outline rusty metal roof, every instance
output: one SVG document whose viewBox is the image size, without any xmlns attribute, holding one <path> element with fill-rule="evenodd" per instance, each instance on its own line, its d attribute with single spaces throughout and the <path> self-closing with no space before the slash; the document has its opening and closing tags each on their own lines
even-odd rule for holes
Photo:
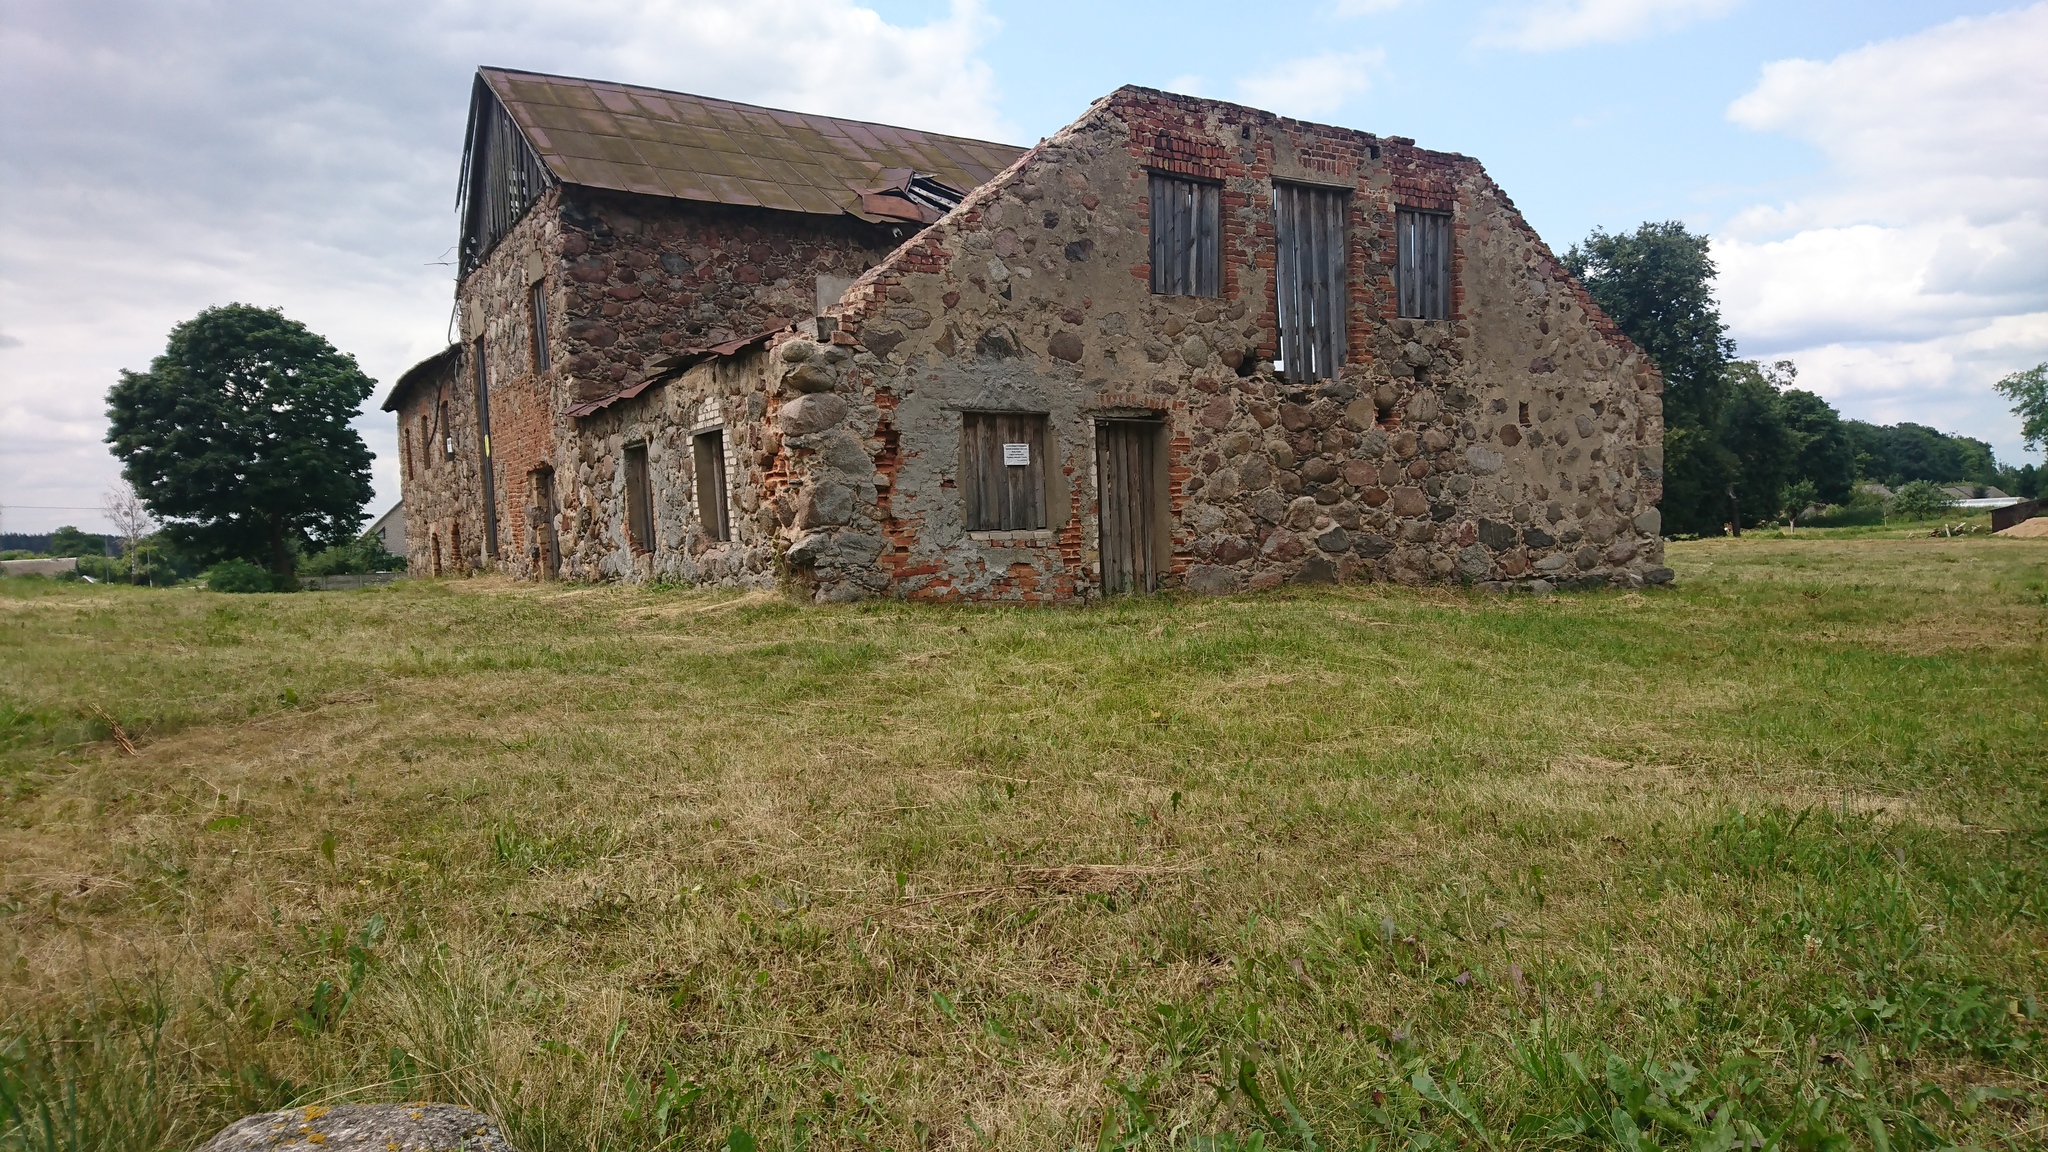
<svg viewBox="0 0 2048 1152">
<path fill-rule="evenodd" d="M 771 317 L 768 327 L 761 331 L 715 345 L 686 349 L 681 352 L 659 358 L 650 364 L 651 370 L 638 381 L 617 391 L 586 400 L 571 407 L 566 414 L 572 418 L 581 418 L 602 410 L 618 402 L 634 398 L 655 385 L 664 383 L 679 376 L 689 368 L 705 360 L 730 356 L 762 343 L 789 327 L 788 321 Z"/>
<path fill-rule="evenodd" d="M 977 187 L 1011 164 L 1025 150 L 1014 146 L 845 119 L 785 111 L 650 88 L 496 68 L 478 70 L 551 172 L 564 183 L 642 194 L 827 215 L 849 214 L 865 220 L 920 218 L 915 207 L 880 212 L 902 178 L 891 169 L 926 174 L 962 190 Z"/>
</svg>

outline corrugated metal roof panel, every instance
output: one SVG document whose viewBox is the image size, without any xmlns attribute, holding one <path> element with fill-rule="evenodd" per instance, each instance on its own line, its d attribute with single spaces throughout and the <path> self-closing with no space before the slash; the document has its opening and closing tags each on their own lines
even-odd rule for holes
<svg viewBox="0 0 2048 1152">
<path fill-rule="evenodd" d="M 847 185 L 872 183 L 885 168 L 911 168 L 963 189 L 976 187 L 1006 167 L 1024 150 L 1008 145 L 850 120 L 778 110 L 637 86 L 490 68 L 479 71 L 551 171 L 566 184 L 827 215 L 859 211 L 859 197 Z"/>
</svg>

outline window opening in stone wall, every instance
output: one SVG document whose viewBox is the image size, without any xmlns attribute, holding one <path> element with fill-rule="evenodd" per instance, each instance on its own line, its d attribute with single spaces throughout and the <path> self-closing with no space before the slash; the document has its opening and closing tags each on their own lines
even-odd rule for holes
<svg viewBox="0 0 2048 1152">
<path fill-rule="evenodd" d="M 1530 425 L 1530 417 L 1529 406 L 1527 402 L 1520 402 L 1518 406 L 1518 423 L 1522 426 L 1526 427 Z"/>
<path fill-rule="evenodd" d="M 631 545 L 636 551 L 652 552 L 654 548 L 653 504 L 647 446 L 643 443 L 624 448 L 624 459 L 628 530 Z"/>
<path fill-rule="evenodd" d="M 448 403 L 444 400 L 439 403 L 439 428 L 441 435 L 444 459 L 452 460 L 455 458 L 455 440 L 449 418 Z"/>
<path fill-rule="evenodd" d="M 1046 416 L 1042 414 L 963 412 L 962 472 L 967 531 L 1021 531 L 1047 528 Z"/>
<path fill-rule="evenodd" d="M 437 531 L 429 534 L 432 548 L 431 560 L 433 576 L 438 577 L 443 574 L 443 567 L 441 541 Z"/>
<path fill-rule="evenodd" d="M 530 286 L 530 304 L 531 354 L 534 372 L 539 373 L 548 371 L 550 366 L 550 355 L 548 339 L 548 316 L 545 281 L 539 281 Z"/>
<path fill-rule="evenodd" d="M 479 451 L 484 521 L 484 555 L 487 560 L 499 558 L 498 532 L 490 419 L 489 380 L 485 340 L 479 336 L 474 344 L 476 402 L 479 437 Z"/>
<path fill-rule="evenodd" d="M 696 434 L 692 440 L 696 497 L 702 530 L 712 540 L 722 542 L 731 540 L 727 500 L 727 478 L 723 432 L 715 429 Z"/>
<path fill-rule="evenodd" d="M 1333 377 L 1344 359 L 1348 266 L 1345 232 L 1348 197 L 1343 190 L 1276 183 L 1273 188 L 1279 337 L 1277 367 L 1288 380 L 1308 381 Z"/>
<path fill-rule="evenodd" d="M 459 523 L 452 523 L 451 528 L 451 565 L 455 570 L 460 571 L 466 567 L 466 558 L 463 551 L 460 527 Z"/>
<path fill-rule="evenodd" d="M 1155 174 L 1150 175 L 1151 290 L 1154 294 L 1216 297 L 1219 293 L 1220 235 L 1218 185 Z"/>
<path fill-rule="evenodd" d="M 415 479 L 417 457 L 413 443 L 413 429 L 402 425 L 401 452 L 402 475 L 407 479 Z"/>
<path fill-rule="evenodd" d="M 1441 321 L 1449 318 L 1452 245 L 1451 215 L 1403 209 L 1396 212 L 1397 242 L 1396 285 L 1399 317 Z"/>
</svg>

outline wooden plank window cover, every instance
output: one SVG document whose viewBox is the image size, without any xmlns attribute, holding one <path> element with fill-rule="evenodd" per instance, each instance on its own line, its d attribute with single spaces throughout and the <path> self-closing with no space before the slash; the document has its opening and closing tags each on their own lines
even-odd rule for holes
<svg viewBox="0 0 2048 1152">
<path fill-rule="evenodd" d="M 624 451 L 624 459 L 629 536 L 631 544 L 636 551 L 650 552 L 654 550 L 654 533 L 651 482 L 648 463 L 648 451 L 645 444 L 627 446 Z"/>
<path fill-rule="evenodd" d="M 1216 297 L 1219 293 L 1220 234 L 1218 185 L 1155 174 L 1150 175 L 1151 290 L 1154 294 Z"/>
<path fill-rule="evenodd" d="M 710 540 L 722 542 L 730 540 L 730 529 L 727 499 L 727 473 L 722 429 L 697 433 L 693 438 L 696 495 L 701 527 Z"/>
<path fill-rule="evenodd" d="M 1399 209 L 1396 214 L 1398 246 L 1397 281 L 1398 315 L 1403 318 L 1442 320 L 1449 319 L 1452 246 L 1451 216 L 1444 213 Z"/>
<path fill-rule="evenodd" d="M 990 412 L 963 412 L 963 484 L 968 531 L 1026 531 L 1046 528 L 1046 415 Z M 1028 464 L 1005 464 L 1005 445 L 1022 445 L 1028 456 Z M 1013 459 L 1019 454 L 1013 446 L 1010 453 Z"/>
<path fill-rule="evenodd" d="M 1276 183 L 1273 190 L 1277 253 L 1276 284 L 1278 303 L 1280 363 L 1288 380 L 1306 381 L 1333 377 L 1344 356 L 1348 266 L 1345 237 L 1348 196 L 1343 190 Z"/>
</svg>

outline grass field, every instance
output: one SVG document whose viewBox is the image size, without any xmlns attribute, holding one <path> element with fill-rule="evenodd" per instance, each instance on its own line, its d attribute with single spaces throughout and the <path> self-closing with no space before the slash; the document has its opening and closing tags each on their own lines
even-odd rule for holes
<svg viewBox="0 0 2048 1152">
<path fill-rule="evenodd" d="M 2048 542 L 1805 532 L 1673 545 L 1674 589 L 1541 598 L 1361 587 L 1227 600 L 1147 599 L 1082 610 L 799 607 L 768 595 L 444 581 L 355 593 L 231 596 L 6 580 L 0 594 L 0 1149 L 191 1147 L 238 1114 L 295 1103 L 440 1098 L 497 1114 L 522 1149 L 1337 1149 L 1594 1147 L 2017 1148 L 2048 1144 L 2044 899 L 2048 901 Z"/>
</svg>

